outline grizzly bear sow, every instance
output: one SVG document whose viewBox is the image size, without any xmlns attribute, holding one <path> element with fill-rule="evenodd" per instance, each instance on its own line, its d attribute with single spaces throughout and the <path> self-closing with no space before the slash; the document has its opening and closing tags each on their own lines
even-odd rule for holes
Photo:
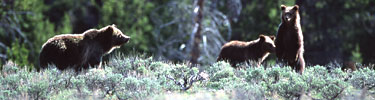
<svg viewBox="0 0 375 100">
<path fill-rule="evenodd" d="M 72 68 L 77 71 L 82 69 L 87 69 L 91 66 L 101 65 L 102 56 L 111 52 L 115 48 L 119 47 L 123 44 L 129 41 L 130 37 L 125 35 L 114 25 L 110 25 L 105 27 L 98 30 L 96 29 L 91 29 L 86 31 L 82 34 L 68 34 L 58 35 L 54 37 L 49 39 L 42 47 L 39 58 L 39 63 L 41 68 L 47 68 L 49 64 L 54 64 L 58 69 L 63 70 L 68 68 Z"/>
<path fill-rule="evenodd" d="M 263 60 L 268 56 L 270 52 L 274 52 L 275 48 L 274 41 L 274 36 L 269 36 L 261 35 L 260 34 L 259 39 L 247 42 L 237 41 L 232 41 L 223 45 L 220 53 L 217 60 L 218 61 L 224 60 L 229 61 L 232 67 L 236 67 L 236 64 L 247 61 L 248 62 L 249 60 L 253 60 L 257 62 L 257 67 L 259 67 Z"/>
<path fill-rule="evenodd" d="M 286 60 L 291 67 L 298 72 L 302 74 L 305 66 L 305 62 L 303 57 L 304 49 L 303 36 L 301 27 L 300 23 L 299 6 L 297 5 L 290 7 L 286 7 L 285 5 L 281 5 L 281 11 L 282 9 L 281 18 L 281 23 L 278 30 L 275 42 L 276 48 L 276 55 L 279 60 Z"/>
</svg>

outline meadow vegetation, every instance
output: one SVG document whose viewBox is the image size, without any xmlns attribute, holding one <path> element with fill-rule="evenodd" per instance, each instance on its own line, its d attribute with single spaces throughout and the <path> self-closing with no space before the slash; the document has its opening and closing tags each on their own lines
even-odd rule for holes
<svg viewBox="0 0 375 100">
<path fill-rule="evenodd" d="M 174 63 L 166 61 L 158 61 L 151 57 L 143 55 L 126 56 L 118 54 L 110 59 L 101 69 L 93 68 L 76 74 L 73 70 L 60 71 L 52 66 L 48 69 L 39 72 L 33 71 L 28 71 L 27 67 L 19 67 L 19 65 L 10 61 L 3 65 L 0 75 L 0 99 L 55 99 L 59 100 L 68 99 L 116 99 L 120 100 L 129 99 L 164 99 L 168 98 L 183 99 L 249 99 L 253 100 L 264 99 L 362 99 L 375 99 L 375 70 L 372 68 L 359 68 L 359 70 L 352 72 L 343 72 L 338 65 L 333 64 L 325 66 L 308 66 L 303 74 L 301 75 L 292 71 L 290 67 L 284 67 L 279 64 L 274 65 L 264 64 L 266 67 L 255 68 L 244 64 L 242 69 L 234 69 L 226 62 L 218 62 L 211 65 L 199 66 L 193 66 L 188 63 Z"/>
</svg>

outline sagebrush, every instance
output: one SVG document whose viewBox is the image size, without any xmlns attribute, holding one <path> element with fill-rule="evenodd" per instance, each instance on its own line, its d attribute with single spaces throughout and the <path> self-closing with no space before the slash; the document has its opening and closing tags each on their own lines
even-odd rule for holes
<svg viewBox="0 0 375 100">
<path fill-rule="evenodd" d="M 375 99 L 375 72 L 373 69 L 363 68 L 353 72 L 344 72 L 339 68 L 326 69 L 328 66 L 309 66 L 302 75 L 296 73 L 289 67 L 281 67 L 278 65 L 256 68 L 252 66 L 243 65 L 247 68 L 238 69 L 234 69 L 226 62 L 218 62 L 211 65 L 193 66 L 188 63 L 174 63 L 166 61 L 156 61 L 151 57 L 147 57 L 142 55 L 130 56 L 117 55 L 109 60 L 101 69 L 94 68 L 78 73 L 71 70 L 59 71 L 51 65 L 49 69 L 38 72 L 34 71 L 28 71 L 27 67 L 22 67 L 10 61 L 3 66 L 0 75 L 0 99 L 18 99 L 22 98 L 31 99 L 87 99 L 91 98 L 102 99 L 165 99 L 171 97 L 178 99 L 184 99 L 188 98 L 193 99 L 250 99 L 254 100 L 261 99 L 358 99 Z"/>
</svg>

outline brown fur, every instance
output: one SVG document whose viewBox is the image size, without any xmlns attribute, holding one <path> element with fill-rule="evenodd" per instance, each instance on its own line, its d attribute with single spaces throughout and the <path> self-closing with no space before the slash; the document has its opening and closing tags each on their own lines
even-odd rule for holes
<svg viewBox="0 0 375 100">
<path fill-rule="evenodd" d="M 263 60 L 268 56 L 270 52 L 274 52 L 275 48 L 274 41 L 274 36 L 267 36 L 261 35 L 260 34 L 259 39 L 247 42 L 239 41 L 232 41 L 223 45 L 221 49 L 221 51 L 217 59 L 217 61 L 227 60 L 233 66 L 231 67 L 236 67 L 236 64 L 247 61 L 252 60 L 256 61 L 257 63 L 257 67 L 259 67 Z"/>
<path fill-rule="evenodd" d="M 357 69 L 355 62 L 351 61 L 345 61 L 343 64 L 342 68 L 340 69 L 345 72 L 352 71 L 356 71 Z"/>
<path fill-rule="evenodd" d="M 290 7 L 286 7 L 285 5 L 281 5 L 281 11 L 282 9 L 281 17 L 282 21 L 279 27 L 276 38 L 275 42 L 276 48 L 276 55 L 278 59 L 282 60 L 286 60 L 291 67 L 298 72 L 302 74 L 304 70 L 305 66 L 305 62 L 303 57 L 304 49 L 303 35 L 300 23 L 299 6 L 297 5 Z"/>
<path fill-rule="evenodd" d="M 117 29 L 115 25 L 110 25 L 105 27 L 98 30 L 96 29 L 92 29 L 88 30 L 82 34 L 66 34 L 54 36 L 54 37 L 49 39 L 42 47 L 39 58 L 39 63 L 41 68 L 47 68 L 49 64 L 54 64 L 58 69 L 63 70 L 69 68 L 73 68 L 77 71 L 82 69 L 87 69 L 91 66 L 96 66 L 101 64 L 102 56 L 111 52 L 114 48 L 118 47 L 127 42 L 130 38 L 122 33 L 119 29 Z"/>
</svg>

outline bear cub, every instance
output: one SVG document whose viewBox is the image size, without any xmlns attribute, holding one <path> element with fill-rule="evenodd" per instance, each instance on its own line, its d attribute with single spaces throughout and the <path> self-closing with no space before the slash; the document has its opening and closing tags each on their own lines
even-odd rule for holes
<svg viewBox="0 0 375 100">
<path fill-rule="evenodd" d="M 274 52 L 275 48 L 276 48 L 274 44 L 274 36 L 270 36 L 260 35 L 258 39 L 256 40 L 251 41 L 247 42 L 239 41 L 230 41 L 230 42 L 223 45 L 221 49 L 220 53 L 217 59 L 217 61 L 223 61 L 221 60 L 228 61 L 231 65 L 231 66 L 236 68 L 236 64 L 243 62 L 248 62 L 249 64 L 249 60 L 253 60 L 256 61 L 257 65 L 258 68 L 263 61 L 270 53 Z"/>
<path fill-rule="evenodd" d="M 284 5 L 281 5 L 281 11 L 282 9 L 281 16 L 281 23 L 277 32 L 275 43 L 276 47 L 276 55 L 278 59 L 282 61 L 286 61 L 291 68 L 293 69 L 301 74 L 303 73 L 305 66 L 305 62 L 303 57 L 304 49 L 304 44 L 302 31 L 300 22 L 299 7 L 298 5 L 288 7 Z"/>
<path fill-rule="evenodd" d="M 128 42 L 130 38 L 122 33 L 115 25 L 109 25 L 100 29 L 91 29 L 86 31 L 82 34 L 68 34 L 58 35 L 51 38 L 43 45 L 39 56 L 39 60 L 40 68 L 44 69 L 48 67 L 48 65 L 53 64 L 60 70 L 65 70 L 63 69 L 71 68 L 76 71 L 80 71 L 82 69 L 88 69 L 90 65 L 91 67 L 100 65 L 102 60 L 102 56 L 110 53 L 113 49 L 118 48 L 122 45 Z"/>
</svg>

